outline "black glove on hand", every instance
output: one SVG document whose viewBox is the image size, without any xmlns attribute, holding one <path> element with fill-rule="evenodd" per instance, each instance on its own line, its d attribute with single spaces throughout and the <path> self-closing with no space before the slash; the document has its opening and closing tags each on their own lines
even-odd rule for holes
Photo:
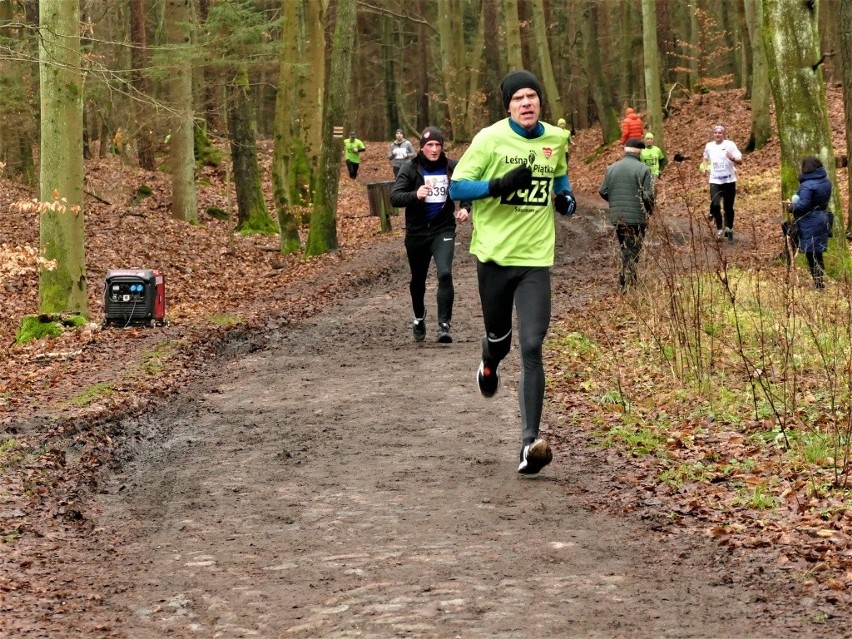
<svg viewBox="0 0 852 639">
<path fill-rule="evenodd" d="M 532 182 L 532 171 L 525 163 L 508 172 L 503 177 L 490 180 L 489 185 L 489 195 L 493 197 L 500 196 L 507 196 L 519 189 L 528 188 Z"/>
<path fill-rule="evenodd" d="M 571 216 L 575 213 L 576 207 L 576 201 L 572 193 L 569 191 L 562 193 L 558 193 L 555 197 L 554 205 L 557 212 L 565 216 Z"/>
</svg>

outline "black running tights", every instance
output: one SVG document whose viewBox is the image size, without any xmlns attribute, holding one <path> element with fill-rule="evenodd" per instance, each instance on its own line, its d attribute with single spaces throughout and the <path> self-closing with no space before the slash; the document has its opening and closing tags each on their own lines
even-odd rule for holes
<svg viewBox="0 0 852 639">
<path fill-rule="evenodd" d="M 517 314 L 520 351 L 522 367 L 519 388 L 519 400 L 522 425 L 522 443 L 529 443 L 538 437 L 544 396 L 545 380 L 542 352 L 542 346 L 551 320 L 551 280 L 550 269 L 546 267 L 519 267 L 501 266 L 491 262 L 477 262 L 477 269 L 479 289 L 486 334 L 483 344 L 483 359 L 495 365 L 505 358 L 511 347 L 513 305 Z"/>
</svg>

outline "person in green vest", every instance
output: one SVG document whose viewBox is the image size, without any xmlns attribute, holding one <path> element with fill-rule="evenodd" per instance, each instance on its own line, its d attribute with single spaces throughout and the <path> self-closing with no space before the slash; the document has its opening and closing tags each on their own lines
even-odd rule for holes
<svg viewBox="0 0 852 639">
<path fill-rule="evenodd" d="M 557 122 L 557 126 L 561 128 L 565 132 L 566 136 L 566 164 L 570 157 L 570 148 L 573 144 L 572 139 L 572 133 L 571 129 L 567 125 L 567 121 L 563 118 L 559 118 Z"/>
<path fill-rule="evenodd" d="M 640 158 L 649 168 L 652 178 L 652 185 L 654 185 L 661 174 L 664 168 L 667 163 L 667 159 L 662 149 L 654 144 L 654 136 L 652 132 L 647 132 L 644 137 L 645 148 L 640 153 Z"/>
<path fill-rule="evenodd" d="M 356 179 L 361 160 L 359 155 L 367 149 L 364 143 L 356 137 L 356 132 L 351 131 L 348 139 L 344 140 L 345 158 L 350 179 Z"/>
</svg>

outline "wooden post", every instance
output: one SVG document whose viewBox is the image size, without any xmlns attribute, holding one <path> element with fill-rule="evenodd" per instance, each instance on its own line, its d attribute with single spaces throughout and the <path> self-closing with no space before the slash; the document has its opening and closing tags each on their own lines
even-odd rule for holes
<svg viewBox="0 0 852 639">
<path fill-rule="evenodd" d="M 385 181 L 368 183 L 367 186 L 370 214 L 380 216 L 381 232 L 391 232 L 391 223 L 390 216 L 396 213 L 390 202 L 390 195 L 394 181 Z"/>
</svg>

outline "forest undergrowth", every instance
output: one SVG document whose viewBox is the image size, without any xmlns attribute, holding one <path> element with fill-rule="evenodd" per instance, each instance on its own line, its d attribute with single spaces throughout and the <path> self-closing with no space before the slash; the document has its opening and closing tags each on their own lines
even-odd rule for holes
<svg viewBox="0 0 852 639">
<path fill-rule="evenodd" d="M 680 151 L 688 159 L 666 168 L 641 270 L 641 285 L 627 295 L 590 296 L 583 314 L 555 318 L 548 344 L 550 410 L 562 413 L 562 423 L 627 461 L 629 470 L 613 490 L 613 504 L 627 512 L 646 502 L 676 524 L 730 546 L 770 548 L 793 577 L 835 601 L 848 602 L 852 579 L 852 508 L 850 450 L 852 427 L 852 284 L 842 277 L 831 280 L 825 292 L 814 292 L 800 257 L 791 270 L 781 261 L 779 153 L 777 138 L 747 158 L 739 173 L 736 243 L 715 243 L 706 220 L 707 184 L 697 168 L 712 125 L 721 121 L 742 149 L 750 131 L 749 105 L 741 90 L 700 95 L 676 103 L 665 129 L 668 156 Z M 309 260 L 279 254 L 275 237 L 245 237 L 233 232 L 234 219 L 220 220 L 203 213 L 213 206 L 231 212 L 236 202 L 224 168 L 204 167 L 199 174 L 200 225 L 190 227 L 169 217 L 169 176 L 142 172 L 116 157 L 88 161 L 86 180 L 87 271 L 92 322 L 85 328 L 21 346 L 12 344 L 21 318 L 38 309 L 38 219 L 12 205 L 33 198 L 33 191 L 7 180 L 0 181 L 0 269 L 4 290 L 0 310 L 0 464 L 4 511 L 15 515 L 0 520 L 0 541 L 11 546 L 34 530 L 76 526 L 77 498 L 115 454 L 115 443 L 100 425 L 119 416 L 141 412 L 181 388 L 214 350 L 236 332 L 261 331 L 306 317 L 334 300 L 337 291 L 358 282 L 344 278 L 312 286 L 324 269 L 330 270 L 378 242 L 401 241 L 401 221 L 395 217 L 393 233 L 380 234 L 378 218 L 369 216 L 365 183 L 391 179 L 383 141 L 368 142 L 358 182 L 349 181 L 343 166 L 337 219 L 340 251 Z M 168 327 L 154 330 L 137 327 L 103 329 L 103 280 L 108 268 L 157 267 L 166 273 Z M 617 144 L 601 149 L 599 130 L 577 131 L 571 157 L 571 180 L 576 193 L 594 199 L 607 164 L 622 156 Z M 828 97 L 837 154 L 845 149 L 841 89 L 832 88 Z M 144 184 L 153 194 L 137 203 L 132 198 Z M 837 186 L 846 200 L 846 169 L 842 169 Z M 261 144 L 267 177 L 271 145 Z M 458 157 L 464 147 L 448 144 L 448 155 Z"/>
<path fill-rule="evenodd" d="M 802 255 L 784 259 L 777 139 L 749 156 L 739 171 L 735 243 L 716 242 L 708 215 L 707 184 L 696 168 L 711 124 L 722 122 L 739 146 L 748 138 L 750 113 L 743 96 L 714 94 L 678 104 L 676 113 L 666 124 L 667 150 L 688 156 L 684 163 L 668 165 L 662 180 L 660 204 L 651 221 L 639 285 L 627 294 L 592 297 L 587 311 L 555 323 L 550 350 L 552 405 L 568 429 L 581 429 L 594 444 L 611 450 L 628 467 L 613 490 L 613 501 L 626 511 L 651 505 L 676 525 L 714 539 L 731 548 L 768 548 L 777 564 L 805 587 L 821 591 L 828 600 L 848 603 L 852 577 L 852 288 L 848 259 L 837 246 L 848 241 L 836 231 L 827 268 L 831 277 L 826 289 L 816 291 Z M 576 159 L 592 156 L 589 132 L 582 132 L 572 155 L 572 180 L 579 191 L 592 191 L 600 169 L 578 172 Z M 838 91 L 829 93 L 836 155 L 845 153 L 842 105 Z M 839 169 L 837 185 L 846 203 L 846 169 Z M 604 152 L 605 163 L 618 158 L 617 148 Z"/>
</svg>

